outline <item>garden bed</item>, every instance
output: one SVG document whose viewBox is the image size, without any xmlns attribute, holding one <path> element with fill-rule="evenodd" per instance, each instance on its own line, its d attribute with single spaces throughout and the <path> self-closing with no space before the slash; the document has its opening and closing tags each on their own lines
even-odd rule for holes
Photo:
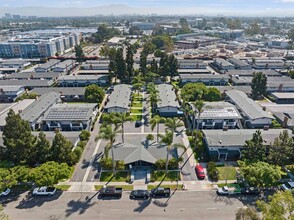
<svg viewBox="0 0 294 220">
<path fill-rule="evenodd" d="M 217 167 L 217 169 L 219 173 L 219 180 L 235 180 L 236 178 L 237 171 L 236 171 L 235 167 L 229 167 L 223 166 L 225 167 Z"/>
<path fill-rule="evenodd" d="M 121 188 L 125 191 L 129 191 L 133 190 L 133 185 L 115 185 L 115 187 L 120 188 Z M 103 186 L 104 185 L 95 185 L 94 188 L 95 186 L 95 190 L 97 190 L 97 191 L 101 189 Z"/>
<path fill-rule="evenodd" d="M 164 180 L 165 181 L 177 181 L 177 179 L 180 180 L 180 176 L 177 171 L 172 171 L 168 172 L 166 176 L 165 175 L 165 171 L 153 171 L 151 174 L 151 182 L 160 181 Z"/>
<path fill-rule="evenodd" d="M 120 172 L 116 173 L 116 174 L 113 178 L 113 173 L 111 172 L 103 172 L 101 173 L 100 182 L 107 182 L 111 181 L 116 182 L 129 182 L 130 180 L 130 173 L 128 172 Z"/>
</svg>

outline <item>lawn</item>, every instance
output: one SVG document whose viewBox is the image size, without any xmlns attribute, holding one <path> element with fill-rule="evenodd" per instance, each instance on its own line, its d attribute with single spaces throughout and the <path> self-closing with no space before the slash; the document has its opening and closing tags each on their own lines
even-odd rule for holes
<svg viewBox="0 0 294 220">
<path fill-rule="evenodd" d="M 116 185 L 115 187 L 121 188 L 125 191 L 129 191 L 133 190 L 133 185 Z M 95 186 L 95 190 L 99 190 L 104 186 L 102 185 L 95 185 L 94 188 Z"/>
<path fill-rule="evenodd" d="M 137 109 L 131 108 L 131 113 L 142 113 L 142 109 Z"/>
<path fill-rule="evenodd" d="M 217 169 L 219 173 L 219 180 L 234 180 L 236 179 L 236 175 L 237 173 L 235 168 L 233 167 L 229 167 L 223 166 L 225 167 L 217 167 Z"/>
<path fill-rule="evenodd" d="M 143 107 L 143 103 L 141 102 L 132 102 L 131 107 L 141 107 L 142 108 Z"/>
<path fill-rule="evenodd" d="M 55 188 L 63 191 L 67 191 L 70 187 L 70 185 L 55 185 Z"/>
<path fill-rule="evenodd" d="M 160 187 L 166 188 L 170 188 L 171 190 L 175 190 L 177 187 L 177 185 L 175 184 L 171 184 L 173 185 L 160 185 Z M 147 185 L 147 189 L 150 190 L 157 187 L 157 185 Z M 183 184 L 179 184 L 178 187 L 179 191 L 180 190 L 183 188 Z"/>
<path fill-rule="evenodd" d="M 132 98 L 141 98 L 142 99 L 143 98 L 142 94 L 133 93 Z"/>
<path fill-rule="evenodd" d="M 134 122 L 135 121 L 141 121 L 142 119 L 142 115 L 131 115 L 131 116 Z"/>
<path fill-rule="evenodd" d="M 100 179 L 100 182 L 107 182 L 111 181 L 116 182 L 129 182 L 130 180 L 130 173 L 128 172 L 120 172 L 116 173 L 116 174 L 113 178 L 113 173 L 111 172 L 102 172 Z"/>
<path fill-rule="evenodd" d="M 180 176 L 177 171 L 174 171 L 168 172 L 167 176 L 165 176 L 165 171 L 153 171 L 151 174 L 151 181 L 153 182 L 158 181 L 162 181 L 164 178 L 164 181 L 176 181 L 178 177 L 180 181 Z"/>
</svg>

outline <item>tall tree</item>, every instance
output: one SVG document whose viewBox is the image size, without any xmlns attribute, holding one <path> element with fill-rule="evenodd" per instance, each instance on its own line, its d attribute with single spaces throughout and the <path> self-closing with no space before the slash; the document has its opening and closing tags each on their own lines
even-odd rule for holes
<svg viewBox="0 0 294 220">
<path fill-rule="evenodd" d="M 170 75 L 170 68 L 168 60 L 168 55 L 165 53 L 163 53 L 160 59 L 159 66 L 159 72 L 158 72 L 160 76 L 165 77 Z"/>
<path fill-rule="evenodd" d="M 195 151 L 197 147 L 197 137 L 199 129 L 199 125 L 201 113 L 203 112 L 204 105 L 205 105 L 203 101 L 202 100 L 198 100 L 194 103 L 196 104 L 194 105 L 197 111 L 197 125 L 195 135 Z M 193 129 L 195 128 L 195 124 L 194 126 L 195 121 L 195 117 L 194 116 L 193 125 Z"/>
<path fill-rule="evenodd" d="M 114 175 L 115 173 L 115 165 L 114 156 L 113 145 L 115 141 L 116 136 L 119 131 L 118 130 L 114 130 L 111 125 L 107 125 L 107 126 L 101 128 L 97 137 L 97 139 L 102 139 L 110 142 L 109 143 L 109 144 L 105 146 L 105 157 L 108 158 L 108 154 L 109 150 L 111 150 L 112 156 L 112 170 Z"/>
<path fill-rule="evenodd" d="M 123 54 L 123 50 L 122 48 L 118 48 L 116 53 L 115 62 L 116 66 L 115 71 L 116 71 L 115 75 L 117 75 L 120 80 L 125 80 L 126 78 L 126 65 Z"/>
<path fill-rule="evenodd" d="M 262 211 L 263 219 L 268 220 L 273 220 L 271 219 L 280 220 L 293 220 L 294 218 L 294 197 L 291 193 L 291 191 L 287 191 L 284 192 L 280 191 L 276 192 L 273 196 L 269 196 L 269 204 L 264 201 L 257 201 L 258 208 Z"/>
<path fill-rule="evenodd" d="M 100 104 L 102 101 L 105 95 L 104 90 L 100 87 L 97 85 L 93 84 L 88 86 L 85 88 L 85 93 L 84 95 L 87 102 Z"/>
<path fill-rule="evenodd" d="M 146 53 L 142 51 L 140 55 L 140 69 L 139 67 L 140 72 L 143 74 L 144 78 L 147 72 L 147 55 Z"/>
<path fill-rule="evenodd" d="M 251 86 L 252 98 L 255 100 L 261 97 L 266 94 L 267 88 L 267 79 L 266 75 L 261 72 L 256 72 L 258 73 L 254 73 Z"/>
<path fill-rule="evenodd" d="M 77 60 L 80 64 L 83 60 L 84 56 L 83 50 L 81 45 L 76 45 L 75 48 L 75 55 L 77 59 Z"/>
<path fill-rule="evenodd" d="M 173 132 L 168 132 L 164 135 L 159 134 L 159 136 L 161 139 L 160 143 L 168 145 L 167 146 L 166 151 L 167 151 L 166 160 L 166 164 L 165 169 L 166 175 L 168 172 L 168 168 L 169 156 L 172 150 L 178 148 L 186 149 L 185 148 L 185 146 L 181 144 L 174 144 L 173 141 Z"/>
<path fill-rule="evenodd" d="M 239 208 L 236 213 L 236 220 L 260 220 L 260 218 L 257 211 L 253 208 L 252 207 L 248 207 L 242 208 L 244 207 L 240 208 Z"/>
<path fill-rule="evenodd" d="M 126 64 L 127 68 L 126 66 L 127 77 L 126 77 L 128 81 L 132 76 L 133 78 L 133 69 L 134 61 L 133 57 L 134 55 L 132 46 L 129 44 L 127 47 L 126 62 Z"/>
<path fill-rule="evenodd" d="M 16 164 L 26 164 L 30 161 L 31 153 L 34 147 L 36 141 L 36 137 L 32 134 L 29 122 L 21 119 L 20 115 L 15 113 L 11 108 L 7 115 L 6 120 L 6 124 L 3 129 L 3 134 L 4 146 L 6 146 L 6 155 L 7 155 L 6 159 L 15 163 Z"/>
<path fill-rule="evenodd" d="M 221 94 L 219 90 L 215 87 L 210 87 L 206 90 L 208 91 L 204 94 L 204 100 L 212 102 L 215 101 L 220 101 L 221 99 Z"/>
<path fill-rule="evenodd" d="M 168 131 L 169 130 L 172 134 L 172 142 L 173 140 L 174 132 L 176 132 L 177 128 L 184 126 L 183 122 L 182 121 L 177 119 L 178 118 L 167 118 L 165 124 L 165 125 Z"/>
<path fill-rule="evenodd" d="M 158 116 L 160 115 L 155 115 L 153 118 L 152 117 L 150 121 L 151 127 L 152 132 L 156 126 L 157 128 L 157 144 L 159 141 L 159 124 L 161 123 L 165 123 L 166 119 L 162 117 Z"/>
<path fill-rule="evenodd" d="M 158 73 L 158 64 L 156 60 L 154 59 L 153 59 L 150 64 L 150 72 L 157 73 Z"/>
<path fill-rule="evenodd" d="M 293 152 L 294 145 L 293 138 L 289 136 L 289 134 L 287 130 L 284 130 L 284 131 L 280 133 L 279 137 L 275 138 L 274 142 L 271 145 L 269 149 L 268 162 L 275 165 L 283 166 L 291 163 L 291 158 L 294 158 Z"/>
<path fill-rule="evenodd" d="M 34 163 L 41 163 L 41 164 L 46 162 L 49 160 L 51 151 L 51 147 L 50 143 L 46 138 L 46 136 L 44 132 L 40 132 L 38 136 L 37 142 L 35 148 L 35 152 L 34 150 L 33 154 L 35 158 Z"/>
<path fill-rule="evenodd" d="M 121 124 L 122 132 L 122 140 L 123 144 L 125 142 L 124 137 L 124 126 L 125 122 L 130 121 L 132 121 L 133 120 L 131 116 L 127 115 L 127 114 L 125 111 L 124 113 L 120 113 L 117 115 L 118 119 Z"/>
<path fill-rule="evenodd" d="M 116 63 L 116 52 L 117 52 L 115 48 L 110 48 L 109 55 L 109 61 L 110 59 L 108 71 L 110 76 L 113 77 L 115 77 L 115 82 L 116 82 L 118 75 L 117 76 Z"/>
<path fill-rule="evenodd" d="M 168 63 L 170 72 L 169 72 L 171 77 L 174 77 L 178 75 L 178 62 L 176 57 L 172 54 L 171 53 L 168 57 Z"/>
<path fill-rule="evenodd" d="M 71 142 L 64 136 L 58 131 L 57 131 L 53 140 L 51 148 L 51 160 L 60 163 L 66 163 L 70 165 L 73 163 L 72 158 L 72 150 L 73 146 Z"/>
<path fill-rule="evenodd" d="M 258 130 L 253 134 L 253 138 L 250 140 L 248 140 L 245 142 L 244 149 L 242 152 L 242 159 L 245 161 L 251 162 L 266 161 L 266 148 L 264 144 L 263 143 L 263 139 L 261 135 L 261 131 L 259 130 Z"/>
</svg>

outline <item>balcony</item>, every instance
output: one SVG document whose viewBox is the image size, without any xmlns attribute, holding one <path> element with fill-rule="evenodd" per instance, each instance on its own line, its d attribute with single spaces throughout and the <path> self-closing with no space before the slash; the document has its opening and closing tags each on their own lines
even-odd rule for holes
<svg viewBox="0 0 294 220">
<path fill-rule="evenodd" d="M 47 122 L 47 126 L 50 131 L 55 131 L 57 129 L 61 130 L 61 124 L 57 122 Z"/>
<path fill-rule="evenodd" d="M 237 122 L 223 122 L 223 129 L 224 127 L 233 128 L 234 130 L 235 126 L 236 128 Z"/>
<path fill-rule="evenodd" d="M 215 126 L 215 122 L 213 121 L 209 122 L 202 122 L 202 129 L 211 129 L 209 128 L 213 129 Z"/>
</svg>

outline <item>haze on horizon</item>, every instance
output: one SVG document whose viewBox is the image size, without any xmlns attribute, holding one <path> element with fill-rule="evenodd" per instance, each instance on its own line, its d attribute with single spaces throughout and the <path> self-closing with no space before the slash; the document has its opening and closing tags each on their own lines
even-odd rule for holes
<svg viewBox="0 0 294 220">
<path fill-rule="evenodd" d="M 154 13 L 159 14 L 181 14 L 214 15 L 223 14 L 221 15 L 244 16 L 294 16 L 294 0 L 180 0 L 125 0 L 108 0 L 107 2 L 99 0 L 53 0 L 49 1 L 45 0 L 0 0 L 0 14 L 9 13 L 17 13 L 21 15 L 52 16 L 85 16 L 101 14 L 106 15 L 111 14 L 115 14 L 119 15 L 124 14 L 150 14 Z M 53 12 L 50 8 L 57 8 Z"/>
</svg>

